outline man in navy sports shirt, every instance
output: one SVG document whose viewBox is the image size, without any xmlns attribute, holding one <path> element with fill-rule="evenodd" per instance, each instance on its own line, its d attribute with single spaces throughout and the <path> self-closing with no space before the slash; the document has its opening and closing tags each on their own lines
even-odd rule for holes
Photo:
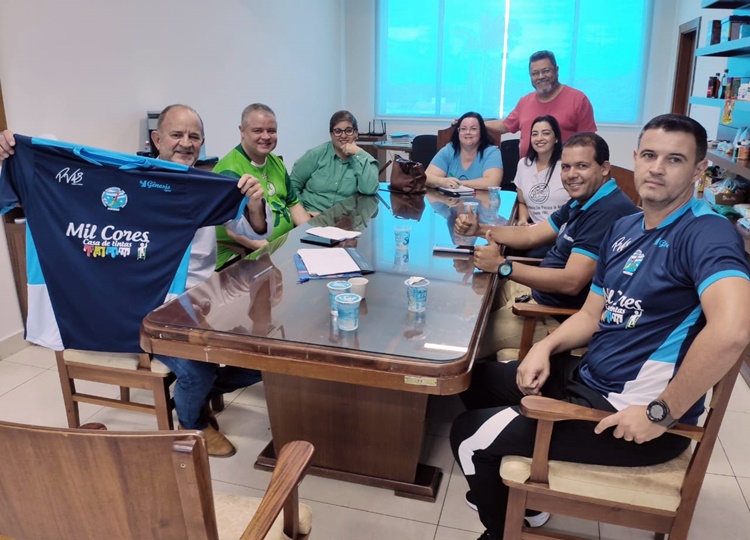
<svg viewBox="0 0 750 540">
<path fill-rule="evenodd" d="M 260 372 L 229 366 L 220 367 L 214 364 L 171 357 L 159 357 L 177 376 L 174 393 L 176 411 L 182 428 L 203 430 L 206 437 L 209 456 L 228 457 L 236 452 L 234 446 L 220 431 L 207 403 L 210 396 L 225 393 L 254 384 L 260 380 Z M 204 140 L 203 122 L 197 112 L 188 106 L 176 104 L 166 107 L 160 114 L 156 130 L 152 134 L 152 141 L 161 159 L 193 167 L 198 159 Z M 236 223 L 236 232 L 253 239 L 262 239 L 272 232 L 272 218 L 263 196 L 263 190 L 258 180 L 249 175 L 238 178 L 237 187 L 248 199 L 243 215 Z M 215 226 L 208 226 L 198 230 L 192 240 L 186 287 L 190 288 L 205 280 L 213 273 L 216 263 L 216 251 Z M 0 163 L 14 153 L 15 140 L 12 132 L 5 131 L 0 134 Z"/>
<path fill-rule="evenodd" d="M 543 395 L 612 413 L 596 425 L 585 422 L 556 423 L 549 459 L 615 466 L 650 465 L 665 462 L 681 454 L 689 445 L 689 439 L 664 432 L 677 421 L 697 425 L 706 392 L 733 366 L 750 340 L 750 274 L 741 237 L 730 222 L 693 197 L 694 187 L 706 167 L 707 131 L 693 119 L 669 113 L 652 119 L 642 130 L 634 156 L 635 185 L 643 202 L 643 212 L 621 218 L 610 228 L 601 245 L 592 286 L 583 308 L 546 338 L 536 344 L 522 362 L 477 364 L 465 401 L 470 409 L 455 420 L 451 434 L 452 450 L 468 482 L 467 502 L 477 510 L 486 530 L 479 540 L 502 539 L 508 490 L 498 473 L 504 455 L 532 456 L 536 422 L 520 415 L 516 406 L 524 395 Z M 550 515 L 537 512 L 526 514 L 529 527 L 541 526 Z M 586 345 L 590 348 L 580 362 L 565 352 Z"/>
</svg>

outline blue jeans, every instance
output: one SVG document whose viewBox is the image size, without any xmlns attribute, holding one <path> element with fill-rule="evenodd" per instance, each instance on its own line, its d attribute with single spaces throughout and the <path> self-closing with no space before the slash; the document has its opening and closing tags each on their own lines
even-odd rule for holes
<svg viewBox="0 0 750 540">
<path fill-rule="evenodd" d="M 203 413 L 203 407 L 209 398 L 255 384 L 261 380 L 260 371 L 232 366 L 220 366 L 216 364 L 166 356 L 157 356 L 177 377 L 174 389 L 175 406 L 180 424 L 187 429 L 204 429 L 208 424 L 208 419 Z"/>
</svg>

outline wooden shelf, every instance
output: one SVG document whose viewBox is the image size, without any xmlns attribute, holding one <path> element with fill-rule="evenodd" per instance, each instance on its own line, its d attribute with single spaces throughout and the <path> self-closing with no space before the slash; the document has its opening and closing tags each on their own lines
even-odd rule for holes
<svg viewBox="0 0 750 540">
<path fill-rule="evenodd" d="M 731 57 L 750 55 L 750 37 L 746 37 L 697 49 L 694 54 L 697 56 Z"/>
<path fill-rule="evenodd" d="M 707 153 L 707 157 L 712 163 L 730 171 L 735 174 L 744 178 L 750 179 L 750 160 L 739 160 L 730 157 L 726 154 L 710 148 Z"/>
</svg>

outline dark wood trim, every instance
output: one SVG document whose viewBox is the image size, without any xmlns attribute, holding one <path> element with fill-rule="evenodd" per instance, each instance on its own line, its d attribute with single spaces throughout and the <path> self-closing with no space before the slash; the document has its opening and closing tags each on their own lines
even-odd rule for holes
<svg viewBox="0 0 750 540">
<path fill-rule="evenodd" d="M 695 51 L 696 51 L 700 34 L 700 17 L 682 24 L 679 28 L 678 47 L 671 110 L 672 113 L 688 114 L 689 100 L 694 83 L 695 67 Z"/>
</svg>

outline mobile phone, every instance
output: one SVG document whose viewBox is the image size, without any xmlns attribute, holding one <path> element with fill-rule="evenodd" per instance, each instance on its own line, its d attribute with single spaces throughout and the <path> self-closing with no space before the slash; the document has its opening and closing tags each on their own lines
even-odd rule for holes
<svg viewBox="0 0 750 540">
<path fill-rule="evenodd" d="M 329 247 L 334 246 L 341 242 L 338 240 L 330 239 L 316 236 L 312 235 L 306 235 L 300 238 L 300 242 L 311 244 L 325 246 Z"/>
<path fill-rule="evenodd" d="M 433 251 L 435 253 L 445 253 L 468 254 L 472 254 L 474 251 L 474 246 L 454 246 L 442 245 L 438 244 L 434 246 Z"/>
</svg>

